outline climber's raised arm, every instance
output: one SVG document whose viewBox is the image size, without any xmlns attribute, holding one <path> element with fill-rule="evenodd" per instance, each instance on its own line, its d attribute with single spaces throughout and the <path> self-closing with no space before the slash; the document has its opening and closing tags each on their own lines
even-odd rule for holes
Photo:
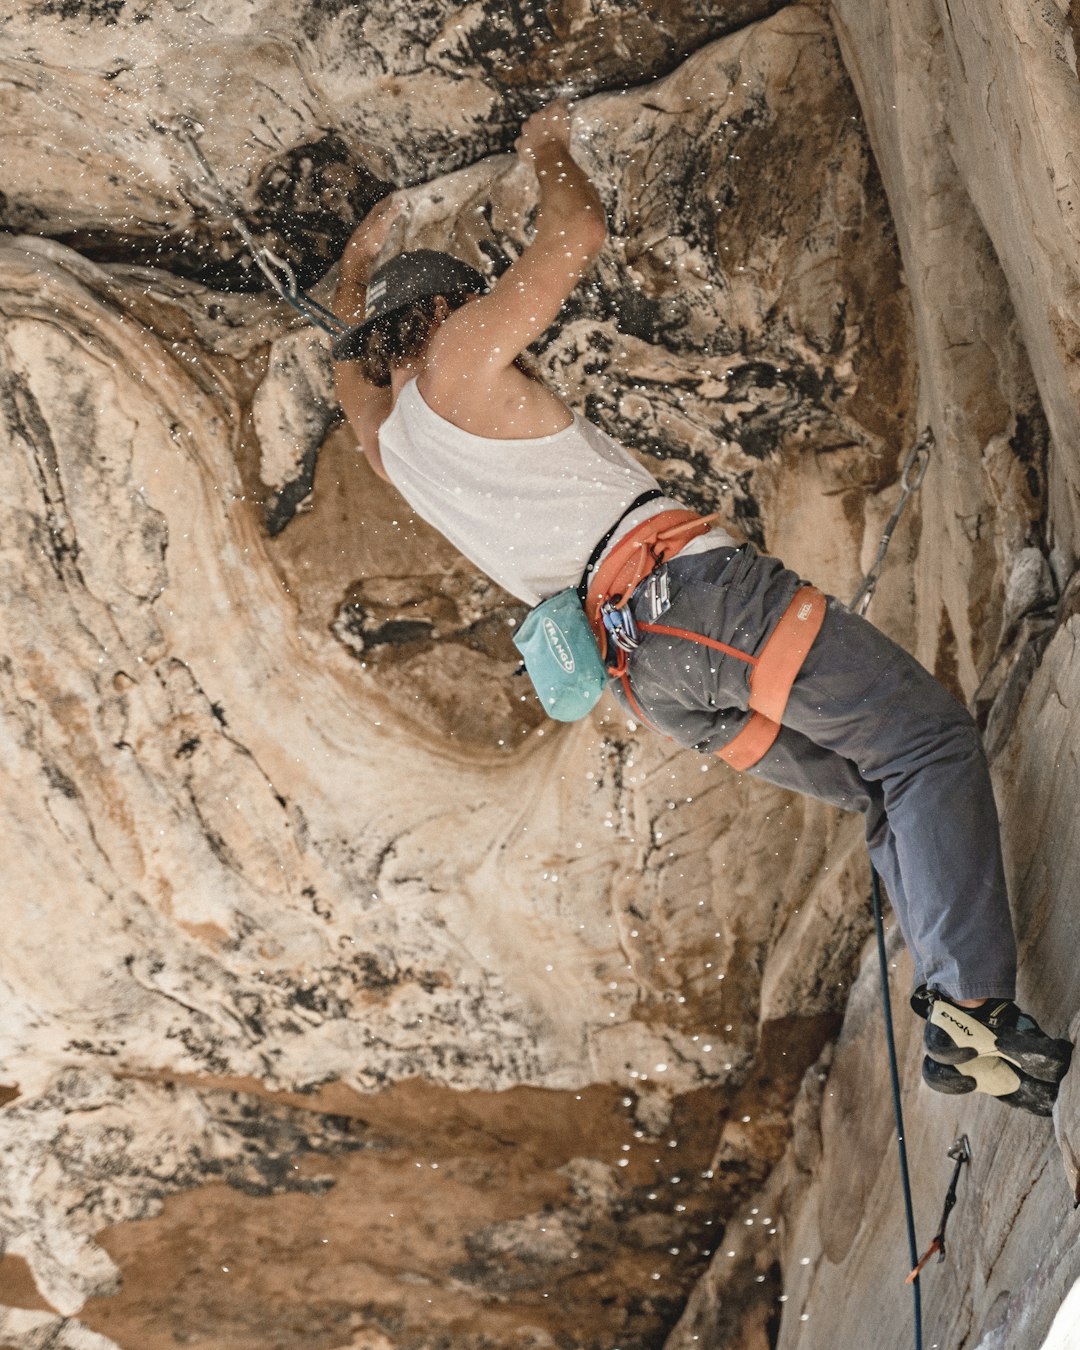
<svg viewBox="0 0 1080 1350">
<path fill-rule="evenodd" d="M 401 207 L 399 200 L 390 195 L 370 211 L 352 235 L 342 255 L 333 308 L 338 317 L 351 325 L 363 322 L 368 283 L 374 262 Z M 378 446 L 378 429 L 392 408 L 392 391 L 372 383 L 364 377 L 360 364 L 355 361 L 336 361 L 334 365 L 336 389 L 341 406 L 374 470 L 384 478 Z"/>
<path fill-rule="evenodd" d="M 521 159 L 533 167 L 539 183 L 539 206 L 534 239 L 488 293 L 451 314 L 435 334 L 427 356 L 423 386 L 438 399 L 439 392 L 471 386 L 480 389 L 511 368 L 516 357 L 545 332 L 602 247 L 607 234 L 601 198 L 583 169 L 573 159 L 570 148 L 570 116 L 566 104 L 560 100 L 532 115 L 524 124 L 515 146 Z"/>
</svg>

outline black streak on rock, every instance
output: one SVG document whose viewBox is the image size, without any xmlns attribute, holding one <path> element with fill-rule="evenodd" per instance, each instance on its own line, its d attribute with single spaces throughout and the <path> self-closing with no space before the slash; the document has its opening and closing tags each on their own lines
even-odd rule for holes
<svg viewBox="0 0 1080 1350">
<path fill-rule="evenodd" d="M 318 141 L 290 148 L 265 168 L 254 190 L 255 207 L 236 202 L 258 244 L 265 245 L 291 266 L 301 287 L 310 287 L 337 259 L 355 225 L 390 188 L 353 157 L 338 134 L 329 133 Z M 97 262 L 118 262 L 162 268 L 220 291 L 263 292 L 269 285 L 227 220 L 198 207 L 195 222 L 182 230 L 157 229 L 149 222 L 136 230 L 79 230 L 58 235 L 57 239 Z"/>
<path fill-rule="evenodd" d="M 106 26 L 116 26 L 127 0 L 41 0 L 30 11 L 30 18 L 47 17 L 55 17 L 65 20 L 84 19 L 90 23 L 99 22 Z M 141 16 L 135 16 L 136 22 Z"/>
</svg>

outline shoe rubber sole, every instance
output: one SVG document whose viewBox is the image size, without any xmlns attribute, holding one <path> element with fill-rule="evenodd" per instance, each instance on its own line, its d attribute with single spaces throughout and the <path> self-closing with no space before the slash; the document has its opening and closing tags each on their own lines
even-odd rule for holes
<svg viewBox="0 0 1080 1350">
<path fill-rule="evenodd" d="M 976 1092 L 992 1096 L 1008 1105 L 1042 1117 L 1051 1117 L 1058 1090 L 1057 1084 L 1034 1078 L 1015 1068 L 999 1056 L 981 1056 L 965 1062 L 963 1070 L 926 1056 L 923 1061 L 922 1078 L 931 1089 L 948 1095 L 961 1095 Z"/>
<path fill-rule="evenodd" d="M 996 1057 L 1007 1062 L 1031 1077 L 1052 1084 L 1058 1084 L 1068 1071 L 1073 1047 L 1070 1042 L 1007 1028 L 997 1032 L 962 1009 L 939 998 L 934 1001 L 924 1034 L 924 1043 L 929 1056 L 936 1061 L 948 1065 L 966 1064 L 977 1058 Z"/>
</svg>

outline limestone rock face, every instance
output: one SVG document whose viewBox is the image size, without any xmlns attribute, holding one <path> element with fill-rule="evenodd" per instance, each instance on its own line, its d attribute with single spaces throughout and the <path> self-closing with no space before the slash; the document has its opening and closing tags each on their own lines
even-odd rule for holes
<svg viewBox="0 0 1080 1350">
<path fill-rule="evenodd" d="M 527 245 L 535 196 L 531 174 L 508 152 L 522 117 L 560 90 L 575 95 L 574 148 L 603 194 L 611 235 L 595 268 L 534 354 L 545 379 L 639 455 L 675 496 L 711 511 L 839 595 L 851 595 L 899 498 L 902 455 L 924 425 L 934 432 L 932 467 L 894 537 L 873 617 L 983 711 L 996 756 L 1030 1005 L 1049 1024 L 1077 1005 L 1067 893 L 1076 787 L 1075 263 L 1069 190 L 1076 80 L 1071 31 L 1055 8 L 766 4 L 350 5 L 332 3 L 24 3 L 0 30 L 5 146 L 0 246 L 0 568 L 5 940 L 0 958 L 0 1340 L 13 1347 L 388 1350 L 806 1345 L 856 1343 L 871 1314 L 903 1341 L 900 1217 L 890 1190 L 891 1128 L 870 973 L 860 974 L 835 1048 L 868 926 L 859 822 L 731 774 L 630 725 L 612 701 L 571 727 L 550 724 L 514 669 L 521 607 L 468 565 L 362 464 L 336 404 L 327 341 L 264 289 L 229 210 L 326 301 L 330 267 L 355 222 L 392 187 L 408 204 L 393 245 L 447 247 L 494 277 Z M 1077 1273 L 1065 1211 L 1080 1156 L 1065 1089 L 1057 1148 L 1041 1122 L 919 1094 L 917 1027 L 902 1026 L 920 1214 L 935 1211 L 947 1133 L 971 1129 L 971 1185 L 994 1191 L 991 1216 L 958 1209 L 953 1283 L 927 1302 L 958 1346 L 1037 1345 Z"/>
</svg>

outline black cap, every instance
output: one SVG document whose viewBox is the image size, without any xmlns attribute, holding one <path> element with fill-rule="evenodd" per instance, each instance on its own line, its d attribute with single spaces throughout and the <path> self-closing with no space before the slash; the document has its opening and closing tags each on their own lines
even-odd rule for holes
<svg viewBox="0 0 1080 1350">
<path fill-rule="evenodd" d="M 487 288 L 483 276 L 474 268 L 449 254 L 429 249 L 421 249 L 400 254 L 378 269 L 373 275 L 367 288 L 364 321 L 352 327 L 334 341 L 332 350 L 335 360 L 349 360 L 356 356 L 361 340 L 374 324 L 395 311 L 426 298 L 462 289 L 482 294 Z"/>
</svg>

